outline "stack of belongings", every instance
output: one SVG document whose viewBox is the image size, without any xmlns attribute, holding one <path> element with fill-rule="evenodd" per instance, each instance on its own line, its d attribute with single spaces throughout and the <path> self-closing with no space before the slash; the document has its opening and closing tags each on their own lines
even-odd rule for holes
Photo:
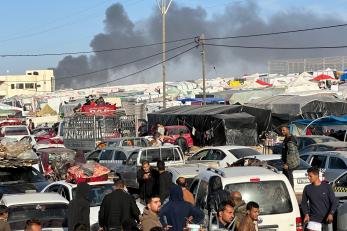
<svg viewBox="0 0 347 231">
<path fill-rule="evenodd" d="M 6 139 L 5 137 L 0 143 L 0 168 L 13 168 L 31 166 L 38 163 L 40 161 L 39 160 L 36 154 L 32 149 L 32 145 L 26 140 L 19 141 L 15 141 L 11 139 Z"/>
<path fill-rule="evenodd" d="M 65 180 L 66 178 L 67 172 L 69 168 L 75 164 L 75 160 L 76 152 L 72 150 L 64 148 L 61 148 L 57 149 L 53 149 L 52 151 L 48 150 L 41 153 L 41 157 L 46 175 L 50 177 L 53 181 Z"/>
<path fill-rule="evenodd" d="M 109 169 L 93 161 L 84 164 L 80 164 L 73 166 L 68 169 L 66 181 L 72 183 L 89 182 L 104 181 L 108 180 L 108 175 L 111 171 Z"/>
<path fill-rule="evenodd" d="M 273 171 L 277 173 L 278 173 L 278 169 L 277 168 L 273 166 L 268 164 L 266 161 L 262 161 L 252 157 L 247 157 L 240 159 L 235 162 L 234 162 L 231 164 L 227 163 L 227 167 L 238 167 L 251 166 L 262 167 Z"/>
</svg>

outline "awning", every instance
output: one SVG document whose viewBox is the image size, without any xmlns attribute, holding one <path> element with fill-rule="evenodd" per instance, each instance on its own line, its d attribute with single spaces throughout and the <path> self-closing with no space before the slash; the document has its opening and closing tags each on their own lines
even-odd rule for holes
<svg viewBox="0 0 347 231">
<path fill-rule="evenodd" d="M 343 115 L 345 116 L 329 116 L 316 119 L 315 120 L 311 119 L 304 119 L 293 121 L 292 123 L 296 124 L 305 125 L 306 126 L 310 124 L 314 126 L 326 126 L 343 125 L 347 125 L 347 115 Z"/>
<path fill-rule="evenodd" d="M 328 75 L 322 74 L 320 75 L 319 75 L 313 79 L 314 81 L 329 80 L 334 80 L 336 79 Z"/>
</svg>

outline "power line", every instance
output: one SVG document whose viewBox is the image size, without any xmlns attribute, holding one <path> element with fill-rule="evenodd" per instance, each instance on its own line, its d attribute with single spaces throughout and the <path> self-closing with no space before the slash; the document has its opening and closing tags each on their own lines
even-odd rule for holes
<svg viewBox="0 0 347 231">
<path fill-rule="evenodd" d="M 213 44 L 205 43 L 205 45 L 219 47 L 237 48 L 254 49 L 259 49 L 278 50 L 304 50 L 323 49 L 334 49 L 343 48 L 347 48 L 347 45 L 333 46 L 320 46 L 302 47 L 278 47 L 260 46 L 251 46 L 235 45 L 217 44 Z"/>
<path fill-rule="evenodd" d="M 142 45 L 138 45 L 126 47 L 114 48 L 100 50 L 90 51 L 82 51 L 72 52 L 52 53 L 30 54 L 0 54 L 0 56 L 4 58 L 7 57 L 35 57 L 50 56 L 54 56 L 73 55 L 84 54 L 99 53 L 110 52 L 115 51 L 128 50 L 132 49 L 149 47 L 163 44 L 163 42 L 158 42 L 156 43 L 146 44 Z M 164 42 L 167 44 L 171 43 L 175 43 L 194 39 L 198 37 L 196 35 L 195 37 L 191 37 L 174 40 Z"/>
<path fill-rule="evenodd" d="M 60 81 L 60 80 L 68 78 L 70 79 L 92 74 L 105 71 L 114 69 L 128 65 L 145 60 L 162 54 L 164 52 L 159 52 L 151 55 L 128 62 L 113 66 L 104 68 L 90 72 L 78 74 L 77 75 L 67 76 L 61 77 L 56 79 L 56 81 Z M 170 52 L 176 50 L 194 43 L 195 42 L 190 42 L 170 49 L 165 52 Z"/>
<path fill-rule="evenodd" d="M 258 37 L 263 36 L 276 35 L 292 33 L 303 32 L 318 30 L 325 29 L 329 29 L 334 28 L 343 27 L 347 26 L 347 23 L 343 23 L 345 24 L 339 24 L 327 26 L 316 27 L 301 29 L 291 30 L 275 32 L 263 33 L 254 34 L 244 35 L 233 36 L 221 37 L 217 37 L 207 38 L 204 40 L 217 40 L 232 39 L 239 38 Z"/>
<path fill-rule="evenodd" d="M 89 86 L 87 87 L 76 89 L 74 90 L 80 90 L 90 88 L 92 88 L 103 85 L 118 81 L 124 79 L 128 78 L 135 75 L 153 68 L 160 65 L 164 62 L 167 62 L 180 56 L 186 53 L 187 53 L 197 47 L 199 47 L 196 45 L 192 47 L 177 54 L 167 59 L 152 65 L 135 72 L 132 73 L 121 77 L 113 80 L 108 81 L 94 85 Z"/>
</svg>

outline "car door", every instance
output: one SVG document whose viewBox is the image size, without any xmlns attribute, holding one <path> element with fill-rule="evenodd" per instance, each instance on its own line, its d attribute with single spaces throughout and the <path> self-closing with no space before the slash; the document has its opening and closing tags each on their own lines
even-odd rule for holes
<svg viewBox="0 0 347 231">
<path fill-rule="evenodd" d="M 188 162 L 191 163 L 195 163 L 200 162 L 205 159 L 208 154 L 209 154 L 210 150 L 211 149 L 206 149 L 202 150 L 198 152 L 189 158 L 188 157 Z"/>
<path fill-rule="evenodd" d="M 166 166 L 171 166 L 179 164 L 183 164 L 183 162 L 179 154 L 179 152 L 177 148 L 162 148 L 161 151 L 161 159 L 165 162 Z"/>
<path fill-rule="evenodd" d="M 139 187 L 137 181 L 137 169 L 138 171 L 137 165 L 139 153 L 139 151 L 133 151 L 135 152 L 131 153 L 129 157 L 122 166 L 121 171 L 119 173 L 121 177 L 125 182 L 128 187 L 133 188 L 137 188 Z"/>
<path fill-rule="evenodd" d="M 344 160 L 338 157 L 334 156 L 330 156 L 329 158 L 329 162 L 328 167 L 325 172 L 325 178 L 329 180 L 330 181 L 335 179 L 340 175 L 347 170 L 347 168 L 346 164 Z"/>
<path fill-rule="evenodd" d="M 347 172 L 337 178 L 337 179 L 332 182 L 332 186 L 335 193 L 336 197 L 340 198 L 342 197 L 347 198 Z"/>
</svg>

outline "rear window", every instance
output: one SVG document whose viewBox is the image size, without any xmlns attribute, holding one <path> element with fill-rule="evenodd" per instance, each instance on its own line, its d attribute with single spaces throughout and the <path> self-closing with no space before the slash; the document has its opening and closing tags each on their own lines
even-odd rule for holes
<svg viewBox="0 0 347 231">
<path fill-rule="evenodd" d="M 8 221 L 12 230 L 22 230 L 25 226 L 26 221 L 33 218 L 39 218 L 42 226 L 42 228 L 58 228 L 67 227 L 67 212 L 68 204 L 42 204 L 33 204 L 27 205 L 13 206 L 9 208 L 9 217 Z"/>
<path fill-rule="evenodd" d="M 323 136 L 321 137 L 317 137 L 311 138 L 317 143 L 332 142 L 336 142 L 340 141 L 336 139 L 337 138 L 327 136 Z"/>
<path fill-rule="evenodd" d="M 293 207 L 291 201 L 286 185 L 283 181 L 266 181 L 262 182 L 253 182 L 230 184 L 226 185 L 225 189 L 230 192 L 235 191 L 239 191 L 246 203 L 252 201 L 257 202 L 260 206 L 260 214 L 263 215 L 281 214 L 285 213 L 289 213 L 293 211 Z"/>
<path fill-rule="evenodd" d="M 2 168 L 0 172 L 0 185 L 3 185 L 17 183 L 33 183 L 46 181 L 46 180 L 42 174 L 35 169 L 30 167 L 26 168 Z"/>
<path fill-rule="evenodd" d="M 105 160 L 112 160 L 113 151 L 115 150 L 103 150 L 100 155 L 100 161 Z"/>
<path fill-rule="evenodd" d="M 5 128 L 5 135 L 8 136 L 25 135 L 29 135 L 28 131 L 26 127 L 9 127 Z"/>
<path fill-rule="evenodd" d="M 106 184 L 102 185 L 92 185 L 89 198 L 90 198 L 90 207 L 102 206 L 101 205 L 102 201 L 105 196 L 113 191 L 113 185 L 111 184 Z M 76 195 L 76 188 L 74 188 L 72 192 L 73 196 L 74 199 Z"/>
<path fill-rule="evenodd" d="M 239 159 L 249 156 L 260 155 L 262 154 L 253 149 L 249 148 L 243 148 L 241 149 L 232 149 L 228 151 L 233 154 L 237 159 Z"/>
</svg>

